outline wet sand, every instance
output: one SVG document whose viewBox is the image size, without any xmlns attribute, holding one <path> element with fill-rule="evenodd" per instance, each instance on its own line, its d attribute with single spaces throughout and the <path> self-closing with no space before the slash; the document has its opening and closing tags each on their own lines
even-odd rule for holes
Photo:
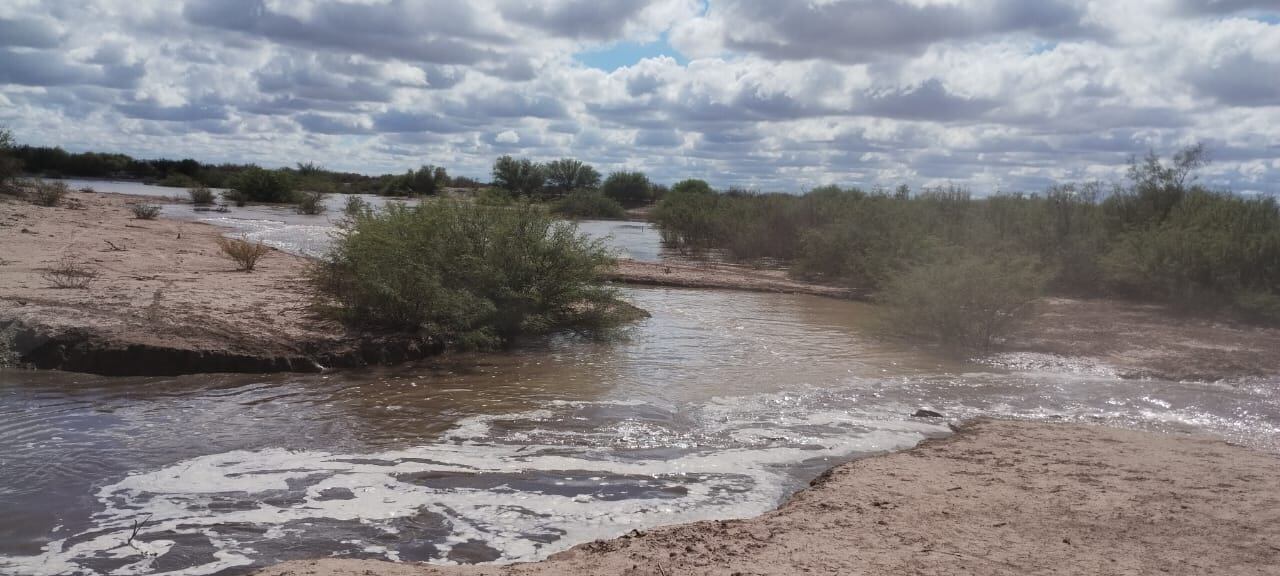
<svg viewBox="0 0 1280 576">
<path fill-rule="evenodd" d="M 291 562 L 259 571 L 258 576 L 628 575 L 955 574 L 1008 575 L 1043 574 L 1097 574 L 1252 575 L 1275 574 L 1280 562 L 1280 458 L 1210 438 L 1185 435 L 1162 435 L 1094 426 L 982 420 L 962 426 L 949 438 L 927 441 L 911 450 L 855 461 L 832 469 L 774 511 L 755 518 L 669 526 L 608 541 L 585 543 L 538 563 L 491 566 L 435 567 L 337 559 Z"/>
<path fill-rule="evenodd" d="M 768 270 L 721 264 L 707 263 L 698 265 L 621 260 L 616 268 L 609 273 L 609 278 L 616 282 L 627 284 L 709 289 L 718 289 L 795 294 L 805 294 L 841 298 L 864 298 L 862 294 L 844 287 L 806 282 L 789 278 L 784 270 Z"/>
</svg>

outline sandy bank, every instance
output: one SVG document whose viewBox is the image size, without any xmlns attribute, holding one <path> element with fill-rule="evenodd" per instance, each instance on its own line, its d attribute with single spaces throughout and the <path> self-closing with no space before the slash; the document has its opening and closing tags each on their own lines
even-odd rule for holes
<svg viewBox="0 0 1280 576">
<path fill-rule="evenodd" d="M 742 290 L 747 291 L 814 295 L 841 298 L 853 298 L 861 295 L 846 288 L 805 282 L 789 278 L 784 270 L 766 270 L 710 263 L 696 265 L 620 260 L 618 266 L 607 276 L 613 281 L 626 284 L 712 289 Z"/>
<path fill-rule="evenodd" d="M 276 251 L 268 255 L 253 273 L 238 272 L 220 253 L 214 240 L 223 231 L 204 224 L 164 219 L 136 221 L 126 206 L 131 197 L 78 193 L 70 194 L 63 207 L 40 207 L 0 195 L 0 298 L 0 327 L 17 325 L 17 348 L 24 360 L 39 367 L 108 374 L 172 374 L 202 372 L 308 371 L 331 365 L 355 365 L 385 356 L 389 361 L 422 354 L 416 343 L 380 341 L 346 331 L 341 325 L 318 318 L 308 311 L 304 259 Z M 57 289 L 42 274 L 66 255 L 77 260 L 99 275 L 84 289 Z"/>
<path fill-rule="evenodd" d="M 926 442 L 915 449 L 838 466 L 774 511 L 755 518 L 666 527 L 613 540 L 585 543 L 539 563 L 499 566 L 435 567 L 400 565 L 374 561 L 326 560 L 287 563 L 258 572 L 259 576 L 604 575 L 980 574 L 985 575 L 1065 574 L 1115 574 L 1252 575 L 1275 574 L 1280 562 L 1280 458 L 1206 438 L 1162 435 L 1089 426 L 979 420 L 946 439 Z"/>
</svg>

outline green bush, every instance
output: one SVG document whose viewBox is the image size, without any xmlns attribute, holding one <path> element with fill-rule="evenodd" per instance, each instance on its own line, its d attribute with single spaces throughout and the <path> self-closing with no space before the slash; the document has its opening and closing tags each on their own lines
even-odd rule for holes
<svg viewBox="0 0 1280 576">
<path fill-rule="evenodd" d="M 620 171 L 611 173 L 601 186 L 601 191 L 607 196 L 625 207 L 634 207 L 643 205 L 651 200 L 651 185 L 646 175 L 642 172 Z"/>
<path fill-rule="evenodd" d="M 371 208 L 370 204 L 359 196 L 352 195 L 346 197 L 343 210 L 344 214 L 349 217 L 356 217 L 370 212 Z"/>
<path fill-rule="evenodd" d="M 294 188 L 292 180 L 287 172 L 279 170 L 266 170 L 255 166 L 246 169 L 234 177 L 231 188 L 241 200 L 270 203 L 289 203 L 294 201 Z M 242 205 L 238 200 L 236 205 Z"/>
<path fill-rule="evenodd" d="M 138 202 L 127 205 L 133 214 L 135 219 L 148 220 L 153 220 L 160 214 L 162 207 L 158 205 L 144 202 Z"/>
<path fill-rule="evenodd" d="M 11 179 L 19 175 L 22 169 L 22 164 L 21 160 L 13 156 L 14 139 L 10 130 L 6 128 L 0 127 L 0 192 L 4 192 L 8 187 Z"/>
<path fill-rule="evenodd" d="M 565 218 L 581 219 L 588 218 L 615 219 L 622 219 L 626 217 L 626 210 L 614 200 L 595 190 L 577 190 L 552 204 L 551 209 L 552 213 Z"/>
<path fill-rule="evenodd" d="M 193 204 L 200 206 L 213 204 L 215 200 L 215 195 L 209 188 L 202 186 L 198 186 L 188 189 L 188 194 Z"/>
<path fill-rule="evenodd" d="M 392 205 L 381 211 L 357 215 L 338 239 L 330 255 L 314 271 L 313 278 L 321 296 L 320 306 L 348 323 L 422 334 L 460 348 L 493 348 L 511 343 L 516 337 L 568 330 L 595 332 L 622 321 L 625 307 L 602 281 L 602 273 L 614 260 L 602 243 L 578 234 L 575 225 L 554 220 L 543 210 L 523 203 L 510 207 L 491 207 L 443 199 L 414 206 Z"/>
<path fill-rule="evenodd" d="M 156 183 L 156 185 L 165 187 L 186 188 L 195 188 L 203 186 L 199 181 L 186 174 L 178 172 L 172 172 L 164 176 L 166 177 Z"/>
<path fill-rule="evenodd" d="M 944 345 L 960 349 L 987 350 L 1031 311 L 1030 304 L 1041 295 L 1045 279 L 1034 259 L 1019 257 L 994 259 L 975 256 L 958 250 L 945 250 L 927 262 L 919 264 L 889 278 L 881 294 L 881 300 L 886 306 L 884 320 L 889 331 L 936 341 Z"/>
<path fill-rule="evenodd" d="M 318 215 L 324 213 L 327 208 L 325 204 L 325 194 L 317 191 L 302 192 L 297 194 L 298 200 L 295 206 L 296 213 L 304 215 Z"/>
</svg>

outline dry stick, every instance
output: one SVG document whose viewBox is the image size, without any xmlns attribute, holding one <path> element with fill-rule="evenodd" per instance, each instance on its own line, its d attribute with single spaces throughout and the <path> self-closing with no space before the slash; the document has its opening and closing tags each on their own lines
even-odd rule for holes
<svg viewBox="0 0 1280 576">
<path fill-rule="evenodd" d="M 131 534 L 125 542 L 126 546 L 134 547 L 132 543 L 134 539 L 142 528 L 144 528 L 152 516 L 152 514 L 149 514 L 139 522 L 139 521 L 135 519 Z"/>
</svg>

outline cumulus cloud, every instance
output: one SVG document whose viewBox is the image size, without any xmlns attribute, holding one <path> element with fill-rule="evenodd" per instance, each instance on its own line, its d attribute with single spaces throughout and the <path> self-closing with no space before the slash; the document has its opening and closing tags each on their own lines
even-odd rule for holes
<svg viewBox="0 0 1280 576">
<path fill-rule="evenodd" d="M 719 184 L 794 191 L 824 183 L 875 185 L 956 183 L 976 190 L 1034 190 L 1057 180 L 1121 178 L 1128 155 L 1206 141 L 1217 159 L 1205 180 L 1239 190 L 1276 191 L 1280 164 L 1280 8 L 1265 0 L 821 0 L 794 3 L 765 0 L 476 0 L 464 3 L 445 0 L 82 0 L 76 4 L 14 0 L 0 4 L 0 117 L 23 142 L 151 155 L 283 165 L 312 160 L 335 168 L 376 173 L 427 163 L 445 165 L 454 173 L 485 178 L 493 158 L 506 152 L 546 160 L 573 155 L 608 170 L 644 169 L 658 182 L 700 176 Z M 623 64 L 613 71 L 586 67 L 578 55 L 609 51 Z"/>
</svg>

